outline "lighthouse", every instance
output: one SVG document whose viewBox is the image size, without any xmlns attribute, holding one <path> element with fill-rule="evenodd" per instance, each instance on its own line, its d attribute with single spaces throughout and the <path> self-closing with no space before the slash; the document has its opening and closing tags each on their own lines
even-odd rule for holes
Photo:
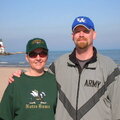
<svg viewBox="0 0 120 120">
<path fill-rule="evenodd" d="M 5 52 L 5 47 L 3 46 L 3 42 L 1 38 L 0 40 L 0 54 L 6 53 Z"/>
</svg>

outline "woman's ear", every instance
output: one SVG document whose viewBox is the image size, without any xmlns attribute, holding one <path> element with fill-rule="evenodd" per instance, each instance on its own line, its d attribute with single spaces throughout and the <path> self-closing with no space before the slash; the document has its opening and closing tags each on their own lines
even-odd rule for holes
<svg viewBox="0 0 120 120">
<path fill-rule="evenodd" d="M 26 53 L 25 58 L 28 63 L 29 62 L 28 55 Z"/>
</svg>

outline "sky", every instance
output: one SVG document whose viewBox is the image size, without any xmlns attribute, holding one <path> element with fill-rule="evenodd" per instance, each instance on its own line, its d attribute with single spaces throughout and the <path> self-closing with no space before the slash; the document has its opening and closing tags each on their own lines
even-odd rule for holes
<svg viewBox="0 0 120 120">
<path fill-rule="evenodd" d="M 58 0 L 60 1 L 54 0 L 0 0 L 0 38 L 3 40 L 5 48 L 7 52 L 14 52 L 25 51 L 28 40 L 32 39 L 37 37 L 45 39 L 48 45 L 49 50 L 53 51 L 66 50 L 73 50 L 74 46 L 73 40 L 71 38 L 72 31 L 71 30 L 71 26 L 73 22 L 74 19 L 79 16 L 86 16 L 90 18 L 94 23 L 95 25 L 95 29 L 97 33 L 97 37 L 94 41 L 94 46 L 98 49 L 120 49 L 120 0 Z"/>
</svg>

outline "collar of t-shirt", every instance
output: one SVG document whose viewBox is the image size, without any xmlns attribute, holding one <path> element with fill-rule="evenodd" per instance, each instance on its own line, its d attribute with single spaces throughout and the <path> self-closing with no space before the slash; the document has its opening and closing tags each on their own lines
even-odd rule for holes
<svg viewBox="0 0 120 120">
<path fill-rule="evenodd" d="M 91 60 L 91 58 L 86 60 L 81 60 L 77 59 L 79 64 L 81 67 L 82 68 L 84 68 L 85 64 Z"/>
</svg>

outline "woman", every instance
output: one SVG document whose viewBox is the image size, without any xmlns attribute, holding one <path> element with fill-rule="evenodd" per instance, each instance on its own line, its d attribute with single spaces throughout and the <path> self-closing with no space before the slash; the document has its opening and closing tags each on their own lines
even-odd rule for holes
<svg viewBox="0 0 120 120">
<path fill-rule="evenodd" d="M 0 111 L 0 120 L 54 120 L 54 116 L 55 112 L 57 97 L 57 88 L 56 81 L 54 75 L 51 74 L 44 70 L 48 57 L 48 49 L 46 43 L 43 39 L 39 38 L 35 38 L 33 39 L 28 41 L 26 48 L 26 59 L 28 62 L 30 66 L 29 70 L 26 72 L 21 74 L 23 75 L 20 78 L 14 77 L 15 80 L 16 81 L 11 84 L 8 85 L 7 89 L 6 89 L 1 102 Z"/>
</svg>

